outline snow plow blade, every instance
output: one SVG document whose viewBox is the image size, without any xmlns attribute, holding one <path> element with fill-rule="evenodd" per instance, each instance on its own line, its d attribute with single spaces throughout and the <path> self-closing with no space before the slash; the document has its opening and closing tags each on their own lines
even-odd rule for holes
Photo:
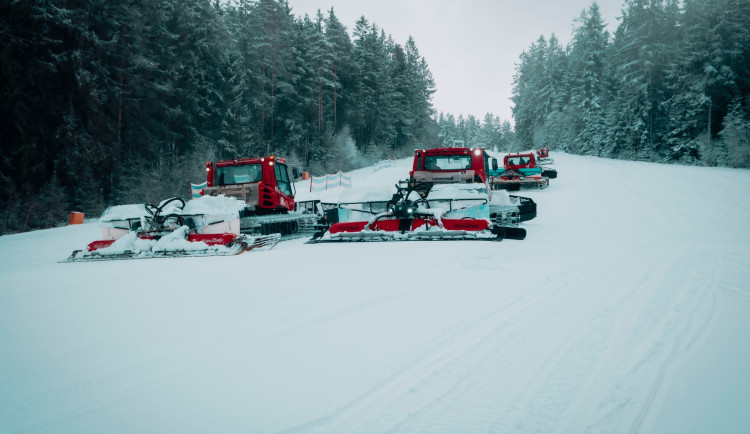
<svg viewBox="0 0 750 434">
<path fill-rule="evenodd" d="M 397 219 L 377 220 L 371 223 L 366 221 L 337 223 L 333 224 L 328 231 L 316 233 L 307 243 L 312 244 L 324 242 L 359 241 L 412 241 L 478 240 L 501 241 L 506 235 L 504 228 L 493 228 L 487 220 L 477 219 L 441 219 L 439 223 L 437 219 L 414 218 L 416 219 Z"/>
<path fill-rule="evenodd" d="M 430 185 L 401 180 L 396 186 L 396 192 L 388 202 L 372 201 L 339 203 L 337 216 L 334 223 L 327 228 L 316 233 L 307 243 L 354 241 L 392 241 L 475 240 L 501 241 L 506 238 L 521 240 L 525 238 L 526 230 L 517 227 L 520 217 L 516 198 L 506 198 L 505 203 L 491 203 L 486 185 L 473 183 Z M 529 199 L 527 205 L 536 205 Z"/>
<path fill-rule="evenodd" d="M 272 249 L 280 241 L 280 234 L 265 235 L 252 237 L 244 235 L 236 236 L 232 234 L 218 234 L 207 237 L 196 234 L 188 236 L 186 240 L 188 244 L 183 248 L 161 248 L 157 246 L 146 249 L 142 242 L 141 249 L 133 249 L 108 251 L 107 248 L 111 247 L 115 240 L 101 240 L 90 243 L 86 250 L 76 250 L 66 259 L 59 261 L 60 263 L 81 262 L 91 262 L 113 260 L 157 258 L 185 257 L 226 256 L 236 255 L 253 250 L 260 251 Z M 143 241 L 153 241 L 146 238 L 139 238 Z"/>
<path fill-rule="evenodd" d="M 415 232 L 409 232 L 374 230 L 330 233 L 323 231 L 317 233 L 306 244 L 355 241 L 355 242 L 378 241 L 434 241 L 467 240 L 502 241 L 503 239 L 524 240 L 526 236 L 526 230 L 522 228 L 496 228 L 481 232 L 465 230 L 435 230 Z"/>
<path fill-rule="evenodd" d="M 108 208 L 100 218 L 100 222 L 103 239 L 89 243 L 84 249 L 75 250 L 69 257 L 58 262 L 85 262 L 109 260 L 173 257 L 226 256 L 239 254 L 252 250 L 267 250 L 273 248 L 280 240 L 280 234 L 258 235 L 240 234 L 239 211 L 245 205 L 235 198 L 217 197 L 201 197 L 187 202 L 175 196 L 158 204 L 120 205 Z"/>
</svg>

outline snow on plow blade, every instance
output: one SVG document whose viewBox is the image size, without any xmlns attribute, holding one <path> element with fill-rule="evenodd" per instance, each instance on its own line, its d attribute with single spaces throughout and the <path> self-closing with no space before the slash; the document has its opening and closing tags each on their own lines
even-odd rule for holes
<svg viewBox="0 0 750 434">
<path fill-rule="evenodd" d="M 267 250 L 272 248 L 280 241 L 280 234 L 260 235 L 254 236 L 239 233 L 239 210 L 245 205 L 233 198 L 219 197 L 203 197 L 186 202 L 180 198 L 173 197 L 158 204 L 119 205 L 106 209 L 100 220 L 101 228 L 104 239 L 92 242 L 84 249 L 76 250 L 67 258 L 58 262 L 85 262 L 107 260 L 152 258 L 157 257 L 223 256 L 235 255 L 252 250 Z"/>
<path fill-rule="evenodd" d="M 180 242 L 173 240 L 168 243 L 160 242 L 161 240 L 137 237 L 126 247 L 115 245 L 119 240 L 105 240 L 95 241 L 89 244 L 86 250 L 76 250 L 67 258 L 59 262 L 63 263 L 74 262 L 87 262 L 111 260 L 180 257 L 225 256 L 236 255 L 253 250 L 270 250 L 280 241 L 280 234 L 253 236 L 229 234 L 190 234 Z M 126 237 L 122 237 L 127 241 Z"/>
<path fill-rule="evenodd" d="M 441 219 L 442 228 L 436 219 L 398 219 L 378 220 L 372 223 L 363 221 L 355 222 L 336 223 L 331 226 L 328 232 L 316 234 L 308 243 L 351 241 L 380 241 L 439 240 L 484 240 L 501 241 L 505 236 L 505 231 L 500 228 L 492 227 L 487 220 L 477 219 Z"/>
</svg>

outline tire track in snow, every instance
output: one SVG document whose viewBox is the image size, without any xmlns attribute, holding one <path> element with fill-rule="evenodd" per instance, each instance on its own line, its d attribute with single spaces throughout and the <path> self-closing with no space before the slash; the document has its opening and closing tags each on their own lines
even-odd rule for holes
<svg viewBox="0 0 750 434">
<path fill-rule="evenodd" d="M 238 339 L 246 336 L 248 330 L 261 329 L 262 324 L 267 324 L 269 318 L 263 317 L 251 322 L 228 328 L 202 338 L 191 340 L 183 344 L 165 348 L 157 354 L 129 361 L 125 361 L 114 369 L 98 372 L 65 382 L 54 388 L 54 401 L 62 403 L 53 411 L 38 416 L 35 422 L 19 427 L 21 431 L 35 430 L 116 404 L 161 387 L 179 379 L 192 378 L 232 367 L 242 363 L 221 356 L 231 349 Z M 274 329 L 269 332 L 258 333 L 251 337 L 252 342 L 273 337 L 274 333 L 283 334 L 284 330 Z M 277 306 L 273 309 L 269 306 L 267 310 L 275 310 L 274 315 L 278 315 Z M 82 391 L 86 391 L 84 400 L 80 398 Z M 101 387 L 112 382 L 115 386 Z M 210 370 L 206 371 L 206 366 L 211 366 Z M 175 364 L 175 360 L 181 361 Z"/>
<path fill-rule="evenodd" d="M 687 252 L 695 264 L 695 269 L 699 269 L 702 262 L 702 245 L 712 245 L 710 238 L 694 220 L 688 220 L 684 204 L 664 201 L 663 198 L 654 196 L 653 192 L 643 184 L 624 183 L 620 193 L 633 197 L 627 202 L 640 204 L 651 215 L 650 224 L 659 224 L 662 228 L 657 232 L 665 238 L 663 243 L 669 245 L 679 245 L 687 237 L 692 245 L 683 248 L 680 256 L 685 257 Z M 642 403 L 638 402 L 639 410 L 632 423 L 627 425 L 630 432 L 637 432 L 641 429 L 648 414 L 652 413 L 655 398 L 660 390 L 677 354 L 690 344 L 684 342 L 688 336 L 697 336 L 702 334 L 713 316 L 715 308 L 715 298 L 710 306 L 708 316 L 693 334 L 689 335 L 698 313 L 703 310 L 709 294 L 714 293 L 719 279 L 718 261 L 715 253 L 713 254 L 709 281 L 702 283 L 703 289 L 698 291 L 699 301 L 692 304 L 682 329 L 675 338 L 662 335 L 656 337 L 657 342 L 650 342 L 650 346 L 657 345 L 659 339 L 667 339 L 673 341 L 671 350 L 660 364 L 654 379 Z M 575 428 L 576 433 L 580 430 L 586 409 L 591 403 L 592 396 L 590 396 L 584 408 L 578 413 Z M 685 277 L 682 290 L 678 295 L 685 296 L 696 284 Z M 597 389 L 604 383 L 615 377 L 614 372 L 607 376 L 605 371 L 601 374 Z M 674 259 L 660 265 L 662 276 L 670 265 L 678 262 Z M 674 282 L 666 282 L 665 288 L 674 286 Z M 658 283 L 659 279 L 650 279 L 653 283 Z M 610 357 L 611 363 L 616 361 L 614 357 Z M 624 166 L 621 170 L 625 179 Z M 654 289 L 658 289 L 658 285 L 653 284 Z M 637 396 L 643 396 L 639 392 Z"/>
<path fill-rule="evenodd" d="M 593 402 L 602 396 L 602 386 L 615 375 L 615 367 L 622 357 L 630 331 L 634 329 L 636 321 L 646 302 L 648 294 L 659 287 L 667 276 L 671 264 L 680 263 L 690 252 L 690 247 L 683 246 L 682 250 L 677 254 L 667 255 L 664 261 L 651 263 L 648 273 L 635 291 L 627 297 L 631 299 L 618 315 L 618 318 L 613 326 L 606 346 L 608 354 L 604 356 L 603 361 L 598 364 L 593 373 L 593 384 L 584 388 L 585 397 L 580 409 L 575 412 L 571 432 L 581 432 L 584 422 L 591 415 Z M 628 290 L 623 282 L 619 291 Z"/>
<path fill-rule="evenodd" d="M 629 431 L 634 432 L 640 432 L 646 418 L 652 413 L 654 401 L 664 382 L 665 378 L 674 364 L 678 354 L 686 350 L 690 345 L 689 341 L 694 341 L 707 330 L 708 326 L 712 320 L 716 310 L 716 301 L 714 297 L 720 279 L 721 273 L 721 266 L 715 253 L 712 256 L 712 263 L 710 279 L 704 284 L 699 300 L 690 312 L 684 326 L 674 341 L 670 353 L 662 364 L 645 400 L 642 404 L 639 413 Z M 706 318 L 699 324 L 695 325 L 696 318 L 710 297 L 711 303 Z"/>
<path fill-rule="evenodd" d="M 537 321 L 541 317 L 548 317 L 555 314 L 562 300 L 573 296 L 574 283 L 588 280 L 592 272 L 575 275 L 567 280 L 558 280 L 556 285 L 551 285 L 531 304 L 513 312 L 506 321 L 515 325 L 510 329 L 497 329 L 475 348 L 473 356 L 475 360 L 468 369 L 460 364 L 447 368 L 454 371 L 463 371 L 454 376 L 460 377 L 450 388 L 435 396 L 417 413 L 402 421 L 396 431 L 419 431 L 420 426 L 439 427 L 438 432 L 494 432 L 535 431 L 527 426 L 510 425 L 508 421 L 524 420 L 523 416 L 528 407 L 537 405 L 542 401 L 551 406 L 561 405 L 555 394 L 547 389 L 547 377 L 538 373 L 549 372 L 562 363 L 572 344 L 588 333 L 586 315 L 580 318 L 573 318 L 579 312 L 561 316 L 558 322 Z M 590 306 L 598 306 L 608 298 L 603 292 L 598 292 L 596 300 L 588 299 Z M 563 387 L 575 391 L 576 384 L 570 382 L 570 378 L 563 378 Z M 471 417 L 458 412 L 468 408 L 473 410 Z M 561 334 L 556 325 L 561 326 L 566 331 Z M 437 377 L 442 378 L 449 375 L 442 373 Z"/>
<path fill-rule="evenodd" d="M 147 379 L 142 379 L 124 387 L 108 388 L 109 392 L 96 393 L 94 397 L 87 398 L 82 402 L 75 403 L 54 411 L 46 413 L 43 418 L 39 418 L 33 422 L 24 425 L 14 430 L 16 432 L 23 432 L 34 431 L 60 423 L 94 411 L 99 409 L 113 405 L 138 395 L 146 391 L 167 383 L 178 375 L 166 368 L 163 374 L 157 375 L 152 375 Z M 58 389 L 65 389 L 55 394 L 54 400 L 60 402 L 67 402 L 71 390 L 85 389 L 93 384 L 98 384 L 112 378 L 112 372 L 85 379 L 76 381 Z M 138 365 L 147 365 L 152 361 L 144 361 Z"/>
<path fill-rule="evenodd" d="M 724 257 L 722 258 L 722 262 L 734 275 L 742 276 L 735 279 L 736 282 L 747 281 L 750 276 L 750 265 L 749 265 L 741 260 L 736 260 L 737 257 L 742 258 L 746 258 L 748 254 L 740 254 L 736 256 L 724 252 Z M 750 289 L 747 285 L 743 286 L 737 285 L 730 282 L 730 279 L 722 279 L 721 288 L 722 293 L 741 301 L 750 302 Z M 728 259 L 727 255 L 732 255 L 732 257 Z"/>
<path fill-rule="evenodd" d="M 247 330 L 266 323 L 267 319 L 226 329 L 198 341 L 192 341 L 184 347 L 172 348 L 165 354 L 136 361 L 120 368 L 120 374 L 104 373 L 93 378 L 88 377 L 65 386 L 66 389 L 92 388 L 91 384 L 99 384 L 121 375 L 130 376 L 134 380 L 125 387 L 107 388 L 113 392 L 104 394 L 95 394 L 64 409 L 50 414 L 33 426 L 48 426 L 61 421 L 71 419 L 98 409 L 118 403 L 181 378 L 189 378 L 206 375 L 205 367 L 211 365 L 211 372 L 226 370 L 244 364 L 243 360 L 218 357 L 225 353 L 239 337 L 245 337 Z M 308 329 L 324 323 L 329 323 L 357 312 L 390 303 L 402 298 L 429 291 L 429 284 L 425 287 L 414 287 L 409 291 L 387 292 L 375 298 L 365 300 L 355 299 L 356 303 L 345 308 L 322 312 L 314 308 L 315 314 L 293 323 L 277 323 L 283 326 L 253 333 L 250 341 L 245 340 L 244 344 L 270 339 L 292 333 L 301 329 Z M 153 369 L 163 362 L 176 359 L 181 360 L 180 364 L 162 369 Z M 464 337 L 463 330 L 458 330 L 452 338 L 458 341 Z M 287 310 L 298 311 L 296 307 L 285 306 Z M 470 332 L 475 327 L 470 325 L 464 329 Z M 285 317 L 289 315 L 280 314 Z"/>
<path fill-rule="evenodd" d="M 541 286 L 533 291 L 529 291 L 497 311 L 487 313 L 480 317 L 475 318 L 453 331 L 448 336 L 443 335 L 429 346 L 419 358 L 402 367 L 377 385 L 335 412 L 328 416 L 285 431 L 286 432 L 347 432 L 358 431 L 363 423 L 368 421 L 369 417 L 380 412 L 395 400 L 407 394 L 413 387 L 438 371 L 452 364 L 460 368 L 465 366 L 464 359 L 468 353 L 480 351 L 474 358 L 480 361 L 485 353 L 483 344 L 494 334 L 500 330 L 515 317 L 528 311 L 529 307 L 534 306 L 547 291 Z M 518 345 L 524 338 L 519 335 L 511 346 Z"/>
<path fill-rule="evenodd" d="M 722 293 L 727 295 L 738 300 L 750 303 L 750 296 L 745 289 L 735 285 L 731 285 L 724 283 L 721 285 L 723 286 Z"/>
<path fill-rule="evenodd" d="M 523 349 L 522 354 L 531 352 L 535 355 L 530 358 L 533 363 L 543 365 L 553 364 L 563 355 L 570 339 L 559 339 L 556 330 L 542 330 L 553 339 L 537 339 L 536 343 L 529 343 L 529 337 L 540 333 L 539 326 L 535 326 L 539 305 L 544 303 L 551 312 L 557 309 L 557 303 L 549 298 L 552 293 L 565 297 L 565 288 L 570 288 L 591 273 L 582 273 L 557 280 L 557 285 L 539 286 L 503 309 L 480 318 L 453 333 L 449 340 L 444 336 L 435 342 L 429 352 L 418 361 L 407 366 L 345 408 L 323 420 L 296 428 L 300 431 L 309 431 L 312 426 L 323 424 L 320 430 L 326 432 L 349 431 L 362 426 L 375 413 L 381 423 L 387 423 L 389 428 L 364 429 L 379 432 L 393 430 L 393 422 L 399 420 L 408 424 L 409 416 L 400 408 L 394 411 L 400 415 L 384 414 L 384 410 L 392 410 L 399 399 L 407 401 L 405 407 L 415 408 L 428 406 L 444 398 L 454 403 L 463 399 L 472 399 L 470 391 L 475 391 L 479 388 L 488 389 L 480 396 L 494 398 L 498 392 L 507 389 L 510 383 L 515 390 L 525 391 L 534 390 L 527 395 L 532 399 L 543 386 L 537 376 L 527 377 L 518 376 L 516 372 L 531 372 L 523 364 L 529 362 L 516 357 L 517 350 Z M 484 420 L 491 418 L 496 409 L 487 409 L 485 404 Z M 510 369 L 498 371 L 498 363 L 509 365 Z M 457 379 L 446 386 L 445 378 Z M 467 343 L 466 335 L 476 335 Z M 541 340 L 546 345 L 537 345 Z M 482 406 L 481 401 L 474 404 Z"/>
<path fill-rule="evenodd" d="M 526 348 L 521 352 L 527 355 L 532 354 L 527 359 L 534 359 L 534 362 L 539 364 L 542 368 L 534 369 L 534 372 L 542 372 L 546 371 L 546 367 L 556 366 L 570 349 L 570 342 L 575 338 L 571 336 L 560 340 L 547 340 L 543 346 L 532 348 Z M 514 403 L 517 412 L 522 405 L 529 405 L 529 402 L 544 394 L 539 392 L 543 387 L 544 375 L 523 380 L 523 387 L 518 388 L 522 390 L 521 397 L 517 397 Z M 490 368 L 481 368 L 482 373 L 475 375 L 470 379 L 464 380 L 464 384 L 457 384 L 451 390 L 444 393 L 445 399 L 456 400 L 457 389 L 462 388 L 481 387 L 483 383 L 475 379 L 484 376 L 481 380 L 485 384 L 490 383 L 500 384 L 504 381 L 513 381 L 513 378 L 500 380 L 490 379 L 487 376 L 493 373 Z M 532 333 L 527 333 L 517 340 L 513 341 L 512 346 L 509 342 L 505 342 L 507 349 L 515 350 L 521 348 L 527 337 L 532 336 Z M 618 214 L 608 222 L 617 221 L 622 222 L 622 226 L 636 222 L 635 220 L 628 220 L 629 216 L 624 214 Z M 489 360 L 499 360 L 498 353 L 484 355 Z M 561 283 L 559 286 L 561 290 L 568 290 L 569 286 Z M 517 428 L 507 426 L 500 429 L 500 431 L 512 430 Z M 605 235 L 610 238 L 616 233 L 604 230 L 603 233 L 610 232 Z M 575 282 L 582 279 L 582 275 L 577 275 L 573 281 L 575 286 Z M 588 265 L 594 269 L 599 265 L 609 265 L 596 263 Z M 578 330 L 577 336 L 581 337 L 581 334 L 586 334 L 586 330 Z M 515 365 L 521 372 L 528 367 Z M 504 360 L 504 363 L 512 365 L 513 359 Z M 438 401 L 444 397 L 436 397 L 435 401 Z M 545 294 L 551 295 L 552 290 Z M 468 406 L 464 405 L 459 408 L 465 408 Z M 636 221 L 642 225 L 644 222 Z M 533 328 L 533 323 L 529 325 Z M 445 415 L 446 411 L 441 413 Z M 532 312 L 536 312 L 535 308 Z"/>
<path fill-rule="evenodd" d="M 436 419 L 445 420 L 447 425 L 451 418 L 451 408 L 464 408 L 485 405 L 481 398 L 471 405 L 455 405 L 464 396 L 471 399 L 497 396 L 476 390 L 483 387 L 493 387 L 497 390 L 513 390 L 518 392 L 501 409 L 496 403 L 494 410 L 483 413 L 484 419 L 489 425 L 473 427 L 478 432 L 526 432 L 530 431 L 545 432 L 560 428 L 564 422 L 561 418 L 570 413 L 567 408 L 581 389 L 575 380 L 588 374 L 586 363 L 581 367 L 581 358 L 592 352 L 587 349 L 582 355 L 579 347 L 573 345 L 593 341 L 589 336 L 599 334 L 599 326 L 591 330 L 589 317 L 578 319 L 574 316 L 582 312 L 591 315 L 616 303 L 611 297 L 632 297 L 627 291 L 611 294 L 604 290 L 593 293 L 581 293 L 588 305 L 564 317 L 565 322 L 564 333 L 549 329 L 545 330 L 535 329 L 533 320 L 519 322 L 519 334 L 512 344 L 503 342 L 506 346 L 497 345 L 498 351 L 486 352 L 480 365 L 474 368 L 463 382 L 434 401 L 444 400 L 432 409 L 433 417 L 423 417 L 430 422 L 421 426 L 434 426 Z M 546 296 L 539 305 L 533 306 L 529 313 L 538 315 L 559 305 L 566 306 L 565 300 L 573 295 L 570 287 L 565 283 L 561 283 L 558 288 L 546 292 Z M 462 431 L 463 425 L 455 424 L 451 427 L 439 431 L 444 432 Z M 506 424 L 504 419 L 526 422 L 524 426 L 513 426 Z M 496 366 L 507 367 L 511 374 L 497 372 Z M 588 282 L 588 276 L 577 275 L 576 281 Z M 548 328 L 555 325 L 546 318 L 544 323 Z M 518 312 L 517 318 L 523 319 L 527 312 Z M 520 359 L 514 355 L 516 351 L 526 358 Z M 405 420 L 404 425 L 418 425 Z M 512 375 L 513 370 L 520 375 Z M 539 377 L 538 373 L 548 373 Z M 523 376 L 530 371 L 530 376 Z"/>
</svg>

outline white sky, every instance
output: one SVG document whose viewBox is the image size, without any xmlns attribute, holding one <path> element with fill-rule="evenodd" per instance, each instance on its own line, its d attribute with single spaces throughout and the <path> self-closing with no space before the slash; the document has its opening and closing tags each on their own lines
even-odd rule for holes
<svg viewBox="0 0 750 434">
<path fill-rule="evenodd" d="M 363 15 L 393 37 L 394 41 L 403 45 L 410 35 L 414 38 L 421 55 L 425 58 L 436 82 L 437 89 L 433 99 L 434 106 L 438 112 L 468 115 L 472 114 L 481 120 L 488 111 L 512 123 L 511 102 L 513 76 L 520 54 L 542 35 L 548 38 L 553 32 L 564 46 L 570 40 L 575 19 L 580 16 L 581 11 L 590 7 L 593 0 L 391 0 L 288 0 L 294 14 L 300 17 L 307 13 L 313 18 L 319 8 L 326 15 L 332 6 L 336 15 L 351 33 L 358 18 Z M 611 34 L 616 29 L 624 0 L 598 0 L 601 14 Z"/>
</svg>

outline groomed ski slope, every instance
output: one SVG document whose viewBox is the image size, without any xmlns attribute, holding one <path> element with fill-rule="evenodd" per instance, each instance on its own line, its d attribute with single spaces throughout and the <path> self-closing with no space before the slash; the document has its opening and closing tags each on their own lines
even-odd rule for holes
<svg viewBox="0 0 750 434">
<path fill-rule="evenodd" d="M 750 171 L 626 162 L 553 153 L 559 175 L 546 190 L 521 192 L 538 202 L 539 216 L 526 224 L 527 240 L 364 243 L 306 245 L 302 239 L 283 242 L 270 251 L 230 257 L 160 259 L 64 264 L 56 262 L 99 236 L 96 223 L 0 237 L 0 432 L 45 433 L 285 432 L 290 433 L 626 433 L 750 433 Z M 352 178 L 353 190 L 387 190 L 408 174 L 410 162 L 402 160 L 397 168 L 356 170 Z M 312 196 L 299 184 L 299 198 Z"/>
</svg>

